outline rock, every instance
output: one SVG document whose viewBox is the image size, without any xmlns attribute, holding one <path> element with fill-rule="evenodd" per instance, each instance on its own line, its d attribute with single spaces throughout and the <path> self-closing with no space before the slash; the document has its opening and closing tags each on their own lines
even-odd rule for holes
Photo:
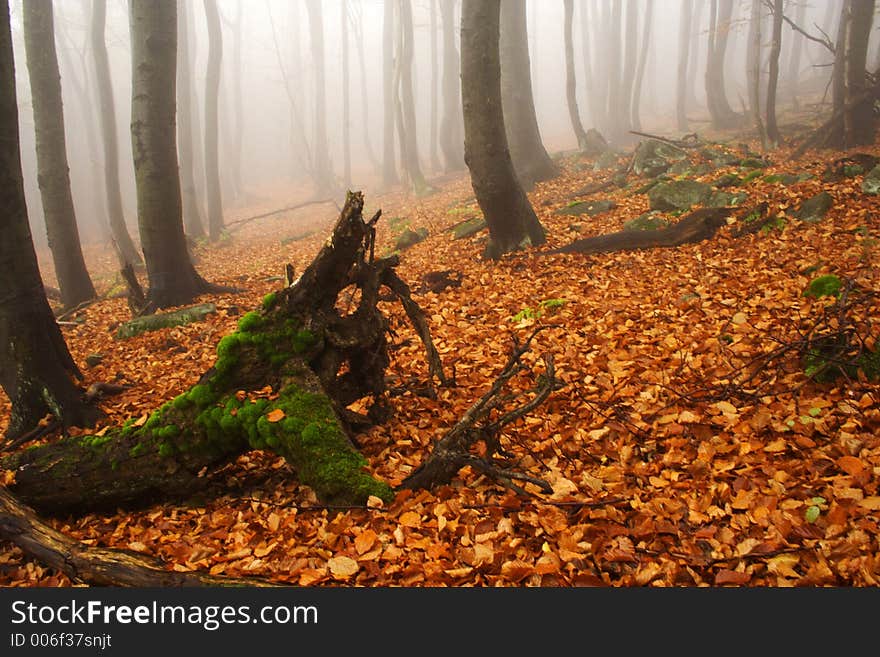
<svg viewBox="0 0 880 657">
<path fill-rule="evenodd" d="M 793 214 L 794 217 L 807 223 L 815 223 L 822 220 L 833 205 L 834 201 L 833 197 L 828 193 L 824 191 L 804 201 L 798 209 Z"/>
<path fill-rule="evenodd" d="M 662 229 L 669 226 L 669 221 L 657 212 L 649 212 L 641 215 L 625 223 L 623 229 L 629 231 L 649 231 Z"/>
<path fill-rule="evenodd" d="M 691 180 L 678 180 L 659 184 L 651 188 L 647 193 L 650 203 L 650 209 L 664 211 L 687 210 L 694 206 L 705 202 L 711 194 L 711 187 L 707 184 Z"/>
<path fill-rule="evenodd" d="M 747 158 L 740 161 L 739 164 L 740 167 L 748 169 L 762 169 L 768 167 L 769 163 L 761 159 L 757 158 Z"/>
<path fill-rule="evenodd" d="M 90 368 L 94 368 L 102 362 L 105 357 L 103 353 L 91 353 L 86 356 L 85 361 L 86 365 Z"/>
<path fill-rule="evenodd" d="M 719 189 L 738 186 L 742 183 L 742 179 L 734 173 L 728 173 L 721 176 L 713 182 L 714 186 Z"/>
<path fill-rule="evenodd" d="M 210 314 L 216 312 L 216 306 L 212 303 L 205 303 L 181 309 L 176 311 L 142 316 L 131 320 L 120 325 L 115 334 L 117 339 L 126 339 L 146 332 L 202 321 Z"/>
<path fill-rule="evenodd" d="M 596 130 L 592 128 L 586 131 L 586 139 L 581 150 L 583 154 L 594 157 L 599 156 L 609 150 L 609 145 L 606 139 Z"/>
<path fill-rule="evenodd" d="M 428 230 L 422 227 L 415 230 L 407 228 L 396 238 L 394 245 L 394 249 L 400 251 L 404 250 L 426 239 L 428 235 Z"/>
<path fill-rule="evenodd" d="M 464 239 L 472 236 L 483 230 L 488 226 L 486 222 L 481 216 L 475 216 L 453 226 L 452 231 L 454 240 Z"/>
<path fill-rule="evenodd" d="M 615 202 L 608 200 L 598 200 L 596 201 L 585 201 L 572 203 L 567 206 L 556 211 L 556 214 L 563 215 L 571 215 L 576 216 L 585 214 L 592 216 L 608 211 L 616 207 Z"/>
<path fill-rule="evenodd" d="M 709 197 L 705 202 L 706 207 L 727 207 L 740 205 L 749 196 L 744 192 L 733 193 L 717 190 L 711 193 Z"/>
<path fill-rule="evenodd" d="M 872 195 L 880 194 L 880 165 L 879 165 L 872 168 L 862 181 L 861 188 L 864 193 Z"/>
<path fill-rule="evenodd" d="M 599 156 L 594 164 L 593 168 L 595 171 L 609 169 L 616 166 L 618 162 L 619 156 L 615 151 L 607 150 Z"/>
<path fill-rule="evenodd" d="M 684 166 L 685 170 L 690 166 L 687 160 L 687 153 L 683 150 L 670 144 L 658 140 L 650 139 L 639 143 L 635 150 L 633 162 L 633 171 L 638 175 L 653 177 L 665 172 L 675 163 L 685 162 Z"/>
</svg>

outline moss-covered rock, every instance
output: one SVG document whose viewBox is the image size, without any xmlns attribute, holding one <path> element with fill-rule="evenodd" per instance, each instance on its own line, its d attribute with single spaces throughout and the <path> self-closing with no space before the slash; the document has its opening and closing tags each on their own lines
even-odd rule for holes
<svg viewBox="0 0 880 657">
<path fill-rule="evenodd" d="M 594 216 L 612 209 L 616 207 L 615 202 L 608 200 L 598 200 L 596 201 L 586 201 L 574 202 L 556 211 L 556 214 L 577 216 L 585 214 L 590 216 Z"/>
<path fill-rule="evenodd" d="M 416 244 L 425 240 L 428 236 L 428 229 L 421 227 L 414 230 L 410 228 L 406 228 L 396 239 L 394 243 L 394 250 L 398 251 L 402 251 L 411 247 Z"/>
<path fill-rule="evenodd" d="M 638 175 L 654 177 L 669 170 L 673 164 L 681 162 L 686 170 L 691 165 L 687 160 L 687 153 L 682 149 L 668 143 L 653 139 L 641 141 L 636 148 L 633 158 L 633 171 Z"/>
<path fill-rule="evenodd" d="M 656 185 L 647 192 L 650 203 L 650 209 L 664 211 L 687 210 L 696 205 L 704 203 L 712 192 L 711 187 L 707 184 L 692 180 L 675 180 Z"/>
<path fill-rule="evenodd" d="M 861 188 L 864 193 L 871 195 L 876 195 L 880 194 L 880 165 L 879 165 L 872 168 L 865 176 L 861 184 Z"/>
<path fill-rule="evenodd" d="M 211 303 L 197 305 L 171 312 L 160 313 L 138 317 L 122 324 L 117 329 L 115 335 L 116 339 L 127 339 L 146 332 L 202 321 L 209 315 L 216 312 L 216 306 Z"/>
<path fill-rule="evenodd" d="M 824 296 L 831 296 L 838 297 L 842 283 L 841 279 L 837 276 L 832 274 L 825 274 L 812 279 L 805 289 L 803 295 L 807 297 L 818 298 Z"/>
<path fill-rule="evenodd" d="M 641 215 L 625 223 L 623 229 L 629 231 L 651 231 L 665 228 L 670 225 L 668 220 L 658 213 L 654 212 L 650 212 Z"/>
<path fill-rule="evenodd" d="M 792 213 L 794 217 L 806 223 L 816 223 L 822 220 L 830 209 L 833 207 L 834 199 L 828 192 L 823 191 L 804 201 L 797 210 Z"/>
<path fill-rule="evenodd" d="M 467 219 L 466 221 L 456 224 L 452 229 L 453 240 L 458 240 L 468 238 L 486 229 L 488 224 L 482 216 L 478 216 Z"/>
</svg>

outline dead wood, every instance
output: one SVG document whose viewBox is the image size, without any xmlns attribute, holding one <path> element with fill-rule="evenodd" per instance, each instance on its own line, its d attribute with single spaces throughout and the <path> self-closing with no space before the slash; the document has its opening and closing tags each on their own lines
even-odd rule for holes
<svg viewBox="0 0 880 657">
<path fill-rule="evenodd" d="M 623 231 L 577 240 L 565 246 L 542 252 L 541 256 L 562 253 L 573 253 L 590 254 L 676 246 L 703 241 L 712 238 L 719 228 L 726 223 L 726 218 L 732 214 L 733 208 L 723 207 L 721 208 L 702 208 L 690 213 L 675 224 L 663 229 L 652 231 Z"/>
</svg>

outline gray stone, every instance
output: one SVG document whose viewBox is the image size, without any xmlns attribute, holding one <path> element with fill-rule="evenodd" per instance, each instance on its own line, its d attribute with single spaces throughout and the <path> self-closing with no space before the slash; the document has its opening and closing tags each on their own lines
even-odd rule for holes
<svg viewBox="0 0 880 657">
<path fill-rule="evenodd" d="M 794 217 L 807 223 L 815 223 L 822 220 L 833 205 L 834 201 L 833 197 L 828 193 L 824 191 L 804 201 L 798 209 L 793 214 Z"/>
<path fill-rule="evenodd" d="M 868 172 L 863 179 L 861 186 L 863 192 L 870 195 L 875 195 L 880 194 L 880 165 L 877 165 Z"/>
<path fill-rule="evenodd" d="M 651 209 L 664 211 L 687 210 L 694 206 L 705 202 L 711 193 L 711 187 L 707 184 L 691 180 L 680 180 L 662 183 L 651 188 L 647 193 Z"/>
</svg>

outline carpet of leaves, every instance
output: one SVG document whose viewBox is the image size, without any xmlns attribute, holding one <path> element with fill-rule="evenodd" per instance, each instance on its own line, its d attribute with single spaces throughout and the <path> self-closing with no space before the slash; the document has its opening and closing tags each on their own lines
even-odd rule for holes
<svg viewBox="0 0 880 657">
<path fill-rule="evenodd" d="M 749 204 L 767 201 L 772 214 L 783 212 L 824 188 L 836 201 L 823 223 L 788 222 L 735 240 L 729 225 L 712 240 L 684 247 L 598 255 L 540 255 L 541 248 L 515 253 L 493 263 L 480 260 L 485 234 L 454 241 L 448 228 L 478 212 L 467 175 L 445 178 L 432 196 L 367 195 L 368 212 L 383 208 L 376 245 L 387 250 L 401 224 L 429 229 L 430 238 L 403 252 L 400 270 L 426 312 L 445 367 L 458 382 L 431 399 L 406 390 L 424 386 L 428 376 L 421 345 L 396 304 L 386 304 L 394 332 L 390 377 L 392 418 L 359 438 L 372 472 L 396 486 L 424 460 L 432 445 L 491 384 L 507 358 L 513 341 L 544 325 L 524 360 L 535 368 L 513 382 L 527 390 L 542 370 L 541 352 L 552 353 L 563 385 L 537 410 L 509 428 L 500 444 L 516 467 L 553 485 L 554 493 L 520 497 L 465 467 L 452 484 L 432 491 L 403 491 L 387 506 L 351 509 L 323 507 L 283 461 L 270 453 L 250 452 L 212 476 L 211 486 L 196 500 L 116 513 L 52 519 L 52 525 L 89 545 L 103 545 L 155 555 L 177 570 L 195 569 L 309 586 L 874 586 L 880 582 L 880 388 L 864 380 L 822 385 L 808 380 L 796 358 L 755 373 L 761 391 L 736 388 L 736 372 L 802 329 L 827 301 L 801 296 L 812 275 L 829 272 L 851 277 L 863 288 L 878 291 L 879 199 L 860 192 L 860 176 L 830 186 L 817 179 L 829 156 L 792 162 L 781 149 L 766 172 L 812 172 L 817 178 L 786 187 L 757 179 L 748 184 Z M 129 390 L 104 402 L 108 425 L 143 416 L 188 387 L 212 364 L 216 342 L 265 294 L 277 288 L 286 262 L 301 272 L 319 248 L 338 213 L 322 205 L 248 223 L 228 241 L 198 248 L 198 269 L 210 280 L 247 288 L 243 293 L 212 297 L 219 310 L 206 321 L 117 342 L 111 329 L 129 316 L 124 299 L 105 299 L 81 312 L 63 330 L 75 359 L 103 353 L 101 364 L 84 369 L 87 384 L 103 381 L 129 384 Z M 618 207 L 593 218 L 558 215 L 574 191 L 607 175 L 576 157 L 562 159 L 564 174 L 529 193 L 552 246 L 614 230 L 647 209 L 646 195 L 618 190 L 598 193 L 590 198 L 612 198 Z M 69 579 L 0 542 L 0 584 L 7 586 L 71 586 Z M 419 289 L 422 276 L 437 269 L 461 272 L 462 284 L 436 293 Z M 99 285 L 108 290 L 114 280 L 109 253 L 88 252 Z M 8 400 L 0 397 L 0 430 L 8 418 Z M 251 206 L 241 216 L 265 209 Z"/>
</svg>

